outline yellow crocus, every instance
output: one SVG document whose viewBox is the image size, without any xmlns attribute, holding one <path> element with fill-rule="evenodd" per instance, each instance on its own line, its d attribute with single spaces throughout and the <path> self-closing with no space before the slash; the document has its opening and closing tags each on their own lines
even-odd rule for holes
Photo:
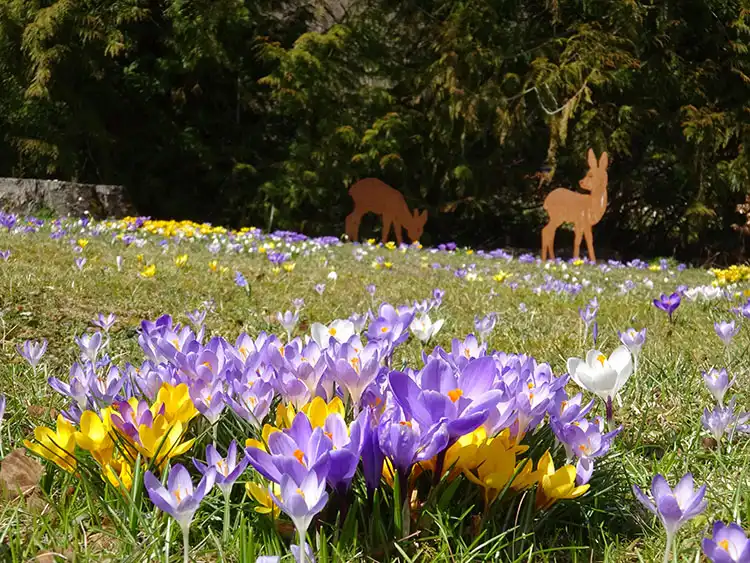
<svg viewBox="0 0 750 563">
<path fill-rule="evenodd" d="M 121 459 L 114 460 L 103 468 L 103 474 L 107 481 L 108 481 L 116 488 L 124 487 L 127 492 L 131 490 L 133 482 L 133 469 L 131 464 L 127 460 Z"/>
<path fill-rule="evenodd" d="M 86 410 L 81 414 L 79 425 L 81 430 L 74 432 L 75 441 L 80 448 L 91 453 L 95 460 L 103 467 L 110 463 L 112 458 L 114 447 L 114 443 L 110 434 L 111 426 L 109 412 L 104 413 L 103 419 L 95 412 Z"/>
<path fill-rule="evenodd" d="M 498 273 L 493 276 L 493 279 L 498 282 L 502 283 L 503 282 L 510 277 L 512 275 L 503 271 L 499 271 Z"/>
<path fill-rule="evenodd" d="M 150 278 L 155 276 L 156 272 L 156 266 L 155 264 L 151 264 L 142 269 L 140 273 L 141 277 L 146 278 Z"/>
<path fill-rule="evenodd" d="M 291 262 L 292 263 L 284 263 L 283 265 L 283 269 L 287 272 L 291 272 L 293 271 L 295 267 L 295 263 Z"/>
<path fill-rule="evenodd" d="M 181 268 L 187 264 L 188 260 L 188 256 L 187 254 L 184 254 L 176 256 L 174 262 L 176 267 Z"/>
<path fill-rule="evenodd" d="M 184 428 L 182 423 L 178 421 L 171 423 L 162 415 L 157 415 L 151 426 L 140 425 L 138 431 L 139 444 L 134 444 L 138 451 L 145 457 L 153 461 L 161 470 L 168 460 L 184 453 L 191 448 L 195 440 L 194 438 L 181 443 Z"/>
<path fill-rule="evenodd" d="M 219 268 L 218 262 L 217 260 L 213 260 L 208 263 L 209 269 L 213 272 L 217 272 Z"/>
<path fill-rule="evenodd" d="M 90 242 L 86 239 L 78 239 L 77 242 L 78 246 L 82 249 L 86 249 L 85 248 L 89 243 Z"/>
<path fill-rule="evenodd" d="M 389 241 L 384 244 L 385 248 L 392 250 L 396 248 L 396 244 L 392 241 Z"/>
<path fill-rule="evenodd" d="M 279 509 L 271 497 L 268 487 L 264 487 L 254 482 L 247 482 L 245 486 L 247 495 L 255 499 L 258 504 L 254 509 L 257 513 L 264 514 L 270 514 L 273 519 L 279 516 Z M 281 495 L 280 485 L 276 483 L 272 483 L 273 491 L 277 498 Z"/>
<path fill-rule="evenodd" d="M 280 402 L 277 406 L 276 411 L 275 425 L 279 428 L 290 428 L 296 413 L 294 406 L 290 403 L 285 404 Z"/>
<path fill-rule="evenodd" d="M 313 427 L 323 427 L 328 416 L 335 413 L 345 417 L 345 408 L 341 399 L 337 396 L 327 404 L 321 397 L 315 397 L 313 400 L 303 406 L 301 410 L 307 415 Z"/>
<path fill-rule="evenodd" d="M 268 442 L 268 438 L 273 432 L 277 432 L 281 431 L 280 429 L 272 426 L 268 424 L 264 424 L 262 431 L 262 442 L 252 438 L 248 438 L 245 443 L 246 447 L 255 447 L 263 451 L 267 451 L 266 445 Z"/>
<path fill-rule="evenodd" d="M 517 448 L 507 440 L 497 437 L 478 445 L 473 457 L 474 467 L 465 469 L 464 473 L 468 479 L 484 489 L 485 506 L 489 506 L 494 501 L 498 495 L 508 484 L 514 475 L 516 467 L 516 454 Z"/>
<path fill-rule="evenodd" d="M 465 470 L 476 468 L 476 455 L 479 445 L 487 441 L 487 436 L 486 431 L 482 426 L 474 431 L 459 438 L 446 452 L 443 468 L 443 474 L 450 470 L 449 478 L 451 480 Z M 420 464 L 424 470 L 435 471 L 436 457 Z"/>
<path fill-rule="evenodd" d="M 41 426 L 34 429 L 34 442 L 25 439 L 24 444 L 27 448 L 40 456 L 53 462 L 66 471 L 71 473 L 77 468 L 77 461 L 74 455 L 76 446 L 74 426 L 61 415 L 58 415 L 56 431 L 48 427 Z"/>
<path fill-rule="evenodd" d="M 587 484 L 576 487 L 576 468 L 572 465 L 565 465 L 556 471 L 550 454 L 548 450 L 538 462 L 538 472 L 540 476 L 536 496 L 536 509 L 546 509 L 553 505 L 557 500 L 574 499 L 586 493 L 591 485 Z"/>
<path fill-rule="evenodd" d="M 174 386 L 167 383 L 163 383 L 158 392 L 155 403 L 151 409 L 154 415 L 158 414 L 164 406 L 163 416 L 170 422 L 177 422 L 186 423 L 193 418 L 197 416 L 198 412 L 190 396 L 188 386 L 184 383 Z"/>
</svg>

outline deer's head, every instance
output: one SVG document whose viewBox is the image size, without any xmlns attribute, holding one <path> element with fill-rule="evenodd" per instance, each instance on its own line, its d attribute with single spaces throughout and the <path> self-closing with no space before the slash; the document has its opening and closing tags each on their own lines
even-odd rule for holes
<svg viewBox="0 0 750 563">
<path fill-rule="evenodd" d="M 427 209 L 421 212 L 421 213 L 415 208 L 410 223 L 406 226 L 409 238 L 414 242 L 418 241 L 422 236 L 428 215 Z"/>
<path fill-rule="evenodd" d="M 579 183 L 581 188 L 589 192 L 598 192 L 606 189 L 608 178 L 607 170 L 608 166 L 608 156 L 606 152 L 602 153 L 598 162 L 592 148 L 588 150 L 588 159 L 589 169 L 585 177 Z"/>
</svg>

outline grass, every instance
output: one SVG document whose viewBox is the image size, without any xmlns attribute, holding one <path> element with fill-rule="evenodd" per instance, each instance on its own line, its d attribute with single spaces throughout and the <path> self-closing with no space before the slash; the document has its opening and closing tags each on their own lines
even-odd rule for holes
<svg viewBox="0 0 750 563">
<path fill-rule="evenodd" d="M 387 493 L 376 503 L 383 526 L 358 503 L 348 521 L 320 529 L 316 536 L 318 560 L 480 561 L 495 557 L 502 561 L 659 561 L 665 548 L 661 525 L 636 504 L 630 489 L 634 483 L 646 488 L 654 474 L 663 473 L 672 484 L 688 470 L 708 488 L 708 510 L 681 530 L 675 561 L 697 561 L 702 539 L 715 519 L 744 522 L 750 517 L 749 442 L 738 435 L 719 450 L 707 441 L 699 416 L 714 405 L 700 374 L 711 367 L 727 367 L 737 380 L 732 389 L 740 405 L 747 405 L 750 374 L 746 368 L 750 331 L 744 326 L 727 351 L 714 333 L 713 322 L 734 317 L 732 300 L 682 303 L 672 324 L 650 301 L 677 286 L 711 284 L 712 275 L 699 269 L 657 271 L 564 264 L 546 266 L 487 258 L 465 252 L 402 251 L 366 246 L 360 261 L 354 246 L 310 247 L 293 256 L 294 270 L 275 273 L 264 253 L 210 253 L 205 240 L 159 246 L 160 237 L 146 235 L 143 247 L 113 242 L 109 234 L 74 233 L 53 241 L 45 230 L 35 234 L 0 234 L 0 248 L 12 251 L 9 261 L 0 264 L 1 342 L 0 391 L 9 398 L 1 439 L 6 455 L 31 436 L 35 426 L 53 424 L 54 414 L 66 404 L 45 382 L 50 375 L 65 379 L 79 352 L 72 338 L 86 331 L 97 312 L 114 313 L 119 319 L 110 334 L 109 353 L 116 364 L 143 361 L 136 337 L 139 322 L 167 313 L 186 323 L 185 313 L 211 300 L 215 307 L 206 320 L 206 333 L 233 339 L 243 331 L 253 336 L 262 331 L 285 333 L 275 320 L 276 312 L 291 309 L 293 297 L 306 300 L 294 336 L 308 335 L 311 322 L 327 322 L 376 307 L 382 300 L 401 305 L 430 297 L 434 288 L 445 290 L 444 304 L 430 315 L 446 322 L 429 349 L 436 345 L 450 349 L 451 340 L 474 332 L 474 316 L 497 312 L 500 320 L 488 340 L 489 349 L 528 354 L 550 364 L 555 374 L 565 373 L 567 357 L 582 356 L 591 346 L 591 336 L 584 342 L 578 310 L 597 294 L 600 303 L 598 348 L 608 353 L 619 344 L 617 330 L 647 327 L 648 335 L 637 374 L 627 383 L 616 419 L 625 426 L 612 451 L 598 466 L 586 502 L 561 502 L 548 516 L 536 516 L 532 533 L 523 538 L 522 515 L 496 510 L 486 521 L 483 535 L 476 536 L 481 495 L 468 483 L 441 489 L 444 496 L 425 508 L 423 531 L 391 545 L 388 535 L 393 508 Z M 45 462 L 45 474 L 36 490 L 24 498 L 0 498 L 0 561 L 28 561 L 51 553 L 66 561 L 164 561 L 166 542 L 174 560 L 181 556 L 176 525 L 168 529 L 172 542 L 165 541 L 168 519 L 145 504 L 135 515 L 132 503 L 85 476 L 73 477 Z M 226 542 L 221 537 L 223 507 L 218 491 L 204 502 L 193 529 L 191 558 L 195 561 L 254 561 L 256 555 L 287 554 L 291 534 L 256 513 L 242 486 L 233 493 L 232 533 Z M 25 339 L 47 339 L 50 346 L 38 369 L 32 370 L 15 350 Z M 413 337 L 397 351 L 394 365 L 420 365 L 422 346 Z M 586 285 L 578 295 L 540 290 L 547 277 Z M 250 283 L 249 293 L 234 283 L 234 271 L 241 271 Z M 477 280 L 461 279 L 453 272 L 464 267 L 477 274 Z M 138 272 L 151 263 L 157 266 L 154 278 L 143 278 Z M 79 255 L 72 240 L 85 237 L 90 241 Z M 629 278 L 636 288 L 624 294 L 618 288 Z M 188 254 L 186 266 L 175 266 L 175 256 Z M 499 270 L 511 275 L 501 283 L 492 278 Z M 75 257 L 88 259 L 81 272 L 74 265 Z M 393 265 L 373 267 L 377 256 Z M 367 284 L 377 285 L 374 298 L 364 289 Z M 117 255 L 124 257 L 121 273 L 114 264 Z M 313 286 L 327 284 L 321 296 Z M 218 261 L 217 272 L 208 267 L 212 260 Z"/>
</svg>

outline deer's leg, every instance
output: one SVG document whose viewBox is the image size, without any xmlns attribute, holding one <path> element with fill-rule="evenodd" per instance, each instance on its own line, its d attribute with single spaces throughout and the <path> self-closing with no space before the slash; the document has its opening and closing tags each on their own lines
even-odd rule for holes
<svg viewBox="0 0 750 563">
<path fill-rule="evenodd" d="M 395 235 L 397 243 L 399 246 L 402 244 L 403 240 L 402 232 L 403 228 L 401 223 L 397 220 L 399 219 L 394 219 L 394 227 Z"/>
<path fill-rule="evenodd" d="M 584 232 L 582 228 L 575 224 L 574 229 L 574 235 L 573 258 L 578 259 L 580 255 L 580 248 Z"/>
<path fill-rule="evenodd" d="M 542 233 L 543 249 L 545 256 L 543 256 L 543 261 L 548 259 L 555 260 L 554 249 L 554 241 L 556 230 L 559 226 L 559 223 L 550 222 L 543 228 Z"/>
<path fill-rule="evenodd" d="M 393 221 L 393 216 L 383 214 L 382 217 L 382 243 L 385 244 L 387 243 Z"/>
<path fill-rule="evenodd" d="M 355 208 L 352 213 L 347 216 L 345 222 L 345 232 L 352 243 L 358 241 L 358 235 L 362 214 Z"/>
<path fill-rule="evenodd" d="M 594 254 L 593 238 L 592 229 L 591 225 L 586 225 L 584 232 L 584 236 L 586 240 L 589 259 L 594 262 L 596 261 L 595 252 Z"/>
</svg>

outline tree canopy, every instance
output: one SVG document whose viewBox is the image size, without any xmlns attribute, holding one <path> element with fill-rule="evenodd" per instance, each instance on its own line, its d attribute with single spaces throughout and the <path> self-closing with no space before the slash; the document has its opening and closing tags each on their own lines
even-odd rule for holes
<svg viewBox="0 0 750 563">
<path fill-rule="evenodd" d="M 404 193 L 409 205 L 431 211 L 427 231 L 433 242 L 451 240 L 472 245 L 538 247 L 538 232 L 545 219 L 541 201 L 555 186 L 575 186 L 586 170 L 586 149 L 610 152 L 609 211 L 597 228 L 597 245 L 628 254 L 676 254 L 698 259 L 737 252 L 741 240 L 729 225 L 741 221 L 734 208 L 747 194 L 750 81 L 750 0 L 170 0 L 9 0 L 0 4 L 0 174 L 127 185 L 138 208 L 145 214 L 267 227 L 273 210 L 273 226 L 313 234 L 339 234 L 352 204 L 346 189 L 357 179 L 375 175 Z"/>
</svg>

